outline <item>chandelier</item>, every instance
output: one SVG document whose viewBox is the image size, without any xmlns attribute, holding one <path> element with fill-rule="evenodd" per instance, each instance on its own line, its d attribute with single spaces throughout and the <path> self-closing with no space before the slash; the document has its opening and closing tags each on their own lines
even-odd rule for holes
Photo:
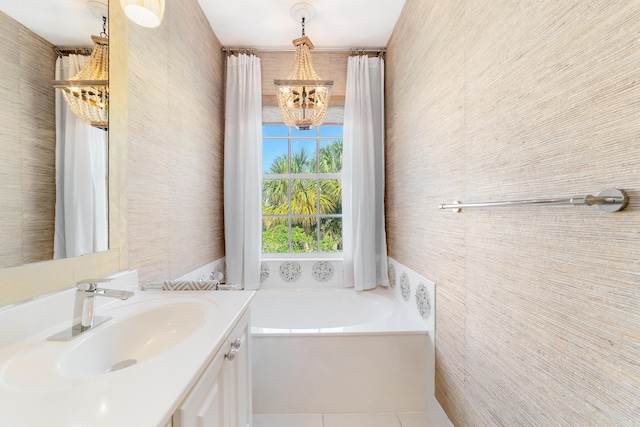
<svg viewBox="0 0 640 427">
<path fill-rule="evenodd" d="M 92 36 L 94 48 L 88 61 L 80 71 L 67 80 L 58 80 L 53 82 L 54 87 L 60 89 L 66 102 L 74 114 L 90 125 L 104 130 L 108 130 L 108 40 L 106 32 L 106 16 L 103 16 L 103 30 L 100 36 Z"/>
<path fill-rule="evenodd" d="M 284 125 L 292 126 L 299 130 L 308 130 L 323 123 L 328 105 L 333 81 L 320 79 L 313 68 L 310 50 L 314 48 L 313 44 L 305 34 L 305 22 L 314 12 L 313 7 L 305 3 L 298 3 L 291 8 L 292 15 L 300 17 L 302 25 L 302 37 L 294 40 L 293 43 L 296 49 L 293 69 L 286 80 L 274 80 L 278 102 L 282 114 Z"/>
</svg>

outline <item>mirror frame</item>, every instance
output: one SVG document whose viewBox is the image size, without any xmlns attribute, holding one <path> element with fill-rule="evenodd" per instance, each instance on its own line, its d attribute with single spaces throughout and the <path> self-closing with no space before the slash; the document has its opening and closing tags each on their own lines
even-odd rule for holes
<svg viewBox="0 0 640 427">
<path fill-rule="evenodd" d="M 128 82 L 127 76 L 128 62 L 128 24 L 118 0 L 109 0 L 109 89 L 110 95 L 108 158 L 109 175 L 108 179 L 109 215 L 109 250 L 66 259 L 39 262 L 16 267 L 0 269 L 0 307 L 26 300 L 45 294 L 70 287 L 80 280 L 101 277 L 128 269 L 127 218 L 126 178 L 127 166 L 127 104 Z"/>
</svg>

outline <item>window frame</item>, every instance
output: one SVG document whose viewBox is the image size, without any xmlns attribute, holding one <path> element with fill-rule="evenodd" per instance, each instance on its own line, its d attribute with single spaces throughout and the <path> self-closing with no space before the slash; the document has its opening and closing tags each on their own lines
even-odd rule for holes
<svg viewBox="0 0 640 427">
<path fill-rule="evenodd" d="M 337 180 L 343 182 L 343 173 L 291 173 L 292 140 L 316 141 L 315 156 L 319 157 L 322 141 L 338 139 L 344 141 L 344 136 L 320 136 L 320 129 L 324 127 L 339 126 L 343 128 L 343 124 L 335 123 L 323 124 L 314 128 L 315 136 L 303 135 L 292 135 L 294 128 L 281 123 L 265 122 L 261 126 L 280 126 L 287 127 L 287 135 L 269 136 L 262 135 L 263 150 L 264 152 L 264 140 L 278 140 L 287 139 L 288 168 L 290 173 L 282 174 L 269 174 L 262 170 L 261 179 L 261 193 L 264 180 L 282 180 L 287 181 L 289 207 L 287 215 L 263 215 L 261 204 L 261 222 L 265 219 L 286 219 L 288 226 L 288 236 L 289 252 L 262 252 L 262 231 L 261 235 L 261 259 L 265 260 L 274 259 L 328 259 L 339 260 L 343 258 L 343 251 L 333 252 L 327 252 L 321 251 L 321 231 L 320 226 L 322 219 L 331 218 L 340 218 L 342 225 L 344 216 L 343 211 L 338 214 L 322 214 L 319 207 L 321 190 L 320 181 L 325 180 Z M 293 214 L 291 208 L 292 187 L 289 183 L 293 180 L 316 180 L 316 214 L 311 215 Z M 310 218 L 318 220 L 315 239 L 317 252 L 292 252 L 292 220 L 298 218 Z"/>
</svg>

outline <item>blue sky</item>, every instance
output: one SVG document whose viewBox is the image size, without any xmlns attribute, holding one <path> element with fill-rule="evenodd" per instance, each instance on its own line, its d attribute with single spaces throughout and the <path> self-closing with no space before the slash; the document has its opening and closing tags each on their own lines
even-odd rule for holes
<svg viewBox="0 0 640 427">
<path fill-rule="evenodd" d="M 262 162 L 263 172 L 266 172 L 273 161 L 277 157 L 288 152 L 288 143 L 287 139 L 289 130 L 287 126 L 281 125 L 263 125 L 263 136 L 267 138 L 263 141 Z M 336 137 L 342 137 L 343 129 L 343 125 L 326 125 L 306 131 L 301 131 L 291 128 L 291 137 L 303 137 L 292 140 L 293 150 L 298 146 L 306 146 L 312 142 L 301 138 L 317 137 L 318 133 L 320 137 L 334 137 L 327 140 L 330 141 Z"/>
</svg>

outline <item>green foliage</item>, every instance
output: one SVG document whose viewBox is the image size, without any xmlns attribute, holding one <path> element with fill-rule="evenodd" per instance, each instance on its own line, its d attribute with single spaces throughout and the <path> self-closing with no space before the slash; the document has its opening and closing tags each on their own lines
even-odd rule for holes
<svg viewBox="0 0 640 427">
<path fill-rule="evenodd" d="M 289 236 L 288 235 L 288 225 L 277 225 L 263 230 L 262 235 L 262 240 L 263 252 L 268 253 L 284 253 L 289 252 L 288 243 Z"/>
<path fill-rule="evenodd" d="M 292 246 L 292 252 L 300 253 L 309 252 L 314 252 L 315 248 L 314 239 L 315 241 L 314 235 L 310 235 L 305 232 L 303 228 L 295 226 L 293 226 L 291 230 Z"/>
<path fill-rule="evenodd" d="M 330 144 L 320 148 L 319 152 L 318 167 L 318 171 L 321 173 L 338 173 L 342 171 L 343 147 L 342 140 L 333 140 Z"/>
<path fill-rule="evenodd" d="M 263 230 L 262 236 L 263 242 L 263 252 L 268 253 L 289 253 L 289 234 L 287 225 L 277 225 L 270 228 Z M 314 250 L 314 236 L 306 234 L 303 228 L 294 225 L 291 230 L 292 237 L 292 252 L 310 252 Z"/>
<path fill-rule="evenodd" d="M 328 235 L 326 235 L 321 239 L 320 244 L 322 253 L 323 252 L 337 252 L 341 250 L 341 242 Z"/>
</svg>

